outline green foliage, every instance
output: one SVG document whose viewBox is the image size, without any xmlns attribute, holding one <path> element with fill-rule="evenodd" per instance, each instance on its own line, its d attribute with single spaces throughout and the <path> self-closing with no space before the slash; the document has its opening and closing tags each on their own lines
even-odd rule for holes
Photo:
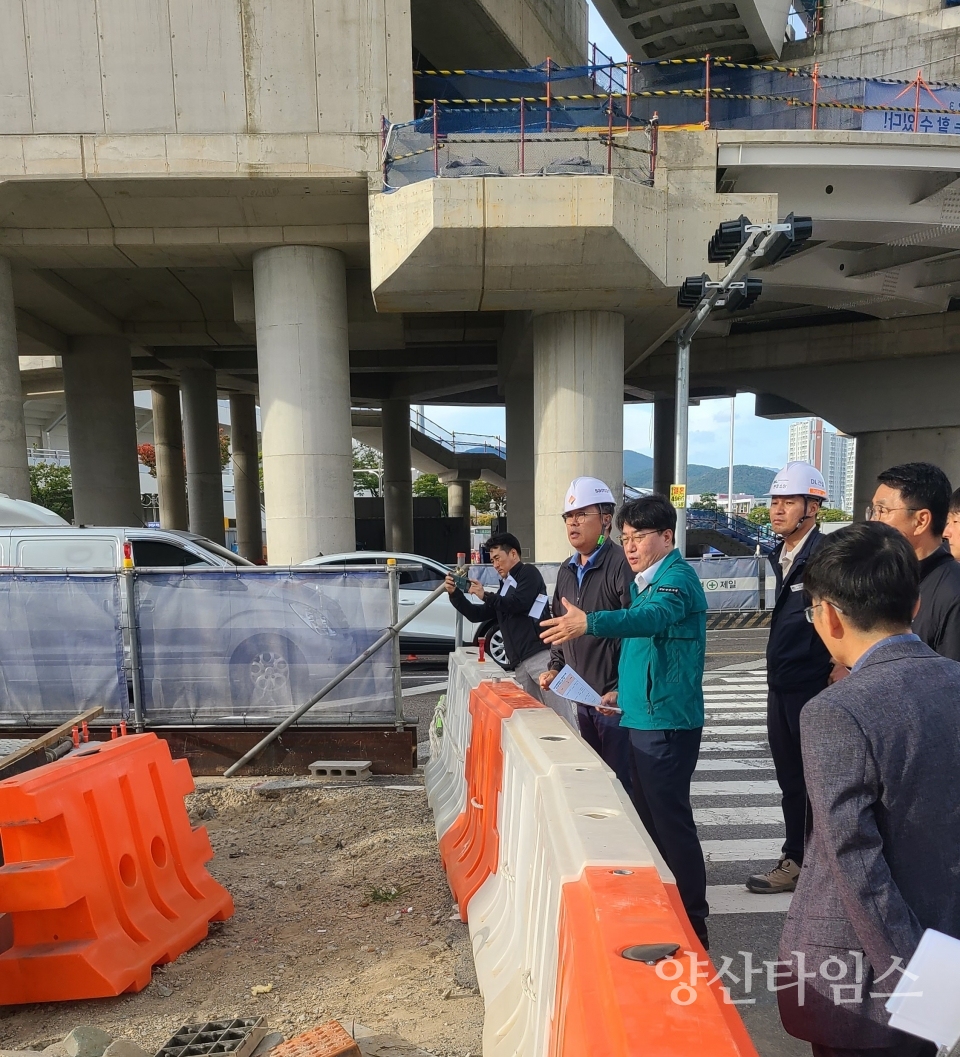
<svg viewBox="0 0 960 1057">
<path fill-rule="evenodd" d="M 382 495 L 381 475 L 377 472 L 382 470 L 382 455 L 374 449 L 354 440 L 353 445 L 353 470 L 358 471 L 369 471 L 354 473 L 354 493 L 367 490 L 373 496 L 378 497 Z"/>
<path fill-rule="evenodd" d="M 69 521 L 73 520 L 73 501 L 71 472 L 69 466 L 61 466 L 42 462 L 30 466 L 31 498 L 33 502 L 54 512 Z"/>
<path fill-rule="evenodd" d="M 770 512 L 768 507 L 764 506 L 759 506 L 751 510 L 747 517 L 750 522 L 757 525 L 765 525 L 770 523 Z"/>
<path fill-rule="evenodd" d="M 221 470 L 225 469 L 229 463 L 231 458 L 230 445 L 230 439 L 222 428 L 219 429 L 219 445 Z"/>
<path fill-rule="evenodd" d="M 442 509 L 442 515 L 447 516 L 447 489 L 436 474 L 421 474 L 413 484 L 413 496 L 418 497 L 434 497 L 440 500 Z"/>
<path fill-rule="evenodd" d="M 845 511 L 835 508 L 821 508 L 817 519 L 822 522 L 848 522 L 852 521 L 852 516 Z"/>
<path fill-rule="evenodd" d="M 470 504 L 475 507 L 479 515 L 486 515 L 501 516 L 505 513 L 506 505 L 506 490 L 483 481 L 476 481 L 471 484 L 470 493 Z"/>
<path fill-rule="evenodd" d="M 720 509 L 715 492 L 704 492 L 700 494 L 698 501 L 691 504 L 691 509 L 698 510 L 718 511 Z"/>
</svg>

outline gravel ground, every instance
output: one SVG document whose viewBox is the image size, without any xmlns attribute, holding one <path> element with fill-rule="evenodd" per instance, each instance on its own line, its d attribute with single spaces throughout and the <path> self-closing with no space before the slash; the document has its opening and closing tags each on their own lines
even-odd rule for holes
<svg viewBox="0 0 960 1057">
<path fill-rule="evenodd" d="M 209 938 L 171 964 L 154 970 L 153 983 L 141 993 L 105 1000 L 26 1007 L 0 1007 L 0 1049 L 42 1048 L 79 1024 L 92 1024 L 155 1053 L 180 1025 L 235 1016 L 265 1015 L 271 1027 L 291 1036 L 334 1017 L 347 1026 L 359 1022 L 379 1034 L 394 1034 L 442 1057 L 479 1057 L 483 1014 L 466 926 L 459 922 L 438 857 L 432 820 L 419 777 L 403 777 L 350 787 L 320 787 L 308 780 L 268 798 L 255 789 L 264 779 L 197 778 L 197 792 L 186 799 L 191 815 L 207 827 L 216 854 L 209 871 L 233 894 L 237 913 L 226 922 L 212 925 Z M 251 995 L 256 985 L 272 988 L 267 994 Z M 390 783 L 417 789 L 408 792 L 384 787 Z"/>
</svg>

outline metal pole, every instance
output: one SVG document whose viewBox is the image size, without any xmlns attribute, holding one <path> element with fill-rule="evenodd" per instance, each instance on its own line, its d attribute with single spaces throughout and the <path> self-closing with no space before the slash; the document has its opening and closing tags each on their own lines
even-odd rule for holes
<svg viewBox="0 0 960 1057">
<path fill-rule="evenodd" d="M 687 480 L 688 442 L 688 410 L 689 400 L 690 338 L 680 333 L 677 337 L 676 434 L 674 484 L 684 486 L 684 496 Z M 676 545 L 682 556 L 686 558 L 686 535 L 687 519 L 686 500 L 684 506 L 677 509 Z"/>
<path fill-rule="evenodd" d="M 523 175 L 525 168 L 525 109 L 523 96 L 520 100 L 520 131 L 519 160 L 520 174 Z"/>
<path fill-rule="evenodd" d="M 458 611 L 456 615 L 455 624 L 455 648 L 458 649 L 464 644 L 463 632 L 464 628 L 464 616 Z"/>
<path fill-rule="evenodd" d="M 626 56 L 626 83 L 625 87 L 626 97 L 626 130 L 628 134 L 630 129 L 631 109 L 632 105 L 631 94 L 632 70 L 632 60 L 630 55 Z"/>
<path fill-rule="evenodd" d="M 711 56 L 708 52 L 705 57 L 705 112 L 704 129 L 710 129 L 710 84 Z"/>
<path fill-rule="evenodd" d="M 394 635 L 392 641 L 392 655 L 391 659 L 393 690 L 395 709 L 395 724 L 398 731 L 403 729 L 404 720 L 403 711 L 401 665 L 399 635 Z M 391 618 L 392 625 L 396 625 L 399 620 L 399 572 L 395 558 L 387 558 L 387 568 L 389 583 Z"/>
<path fill-rule="evenodd" d="M 130 662 L 135 723 L 135 728 L 138 733 L 143 732 L 144 728 L 141 682 L 141 660 L 135 597 L 134 568 L 123 568 L 122 574 L 125 591 L 127 611 L 127 625 L 130 649 Z"/>
<path fill-rule="evenodd" d="M 732 397 L 730 403 L 729 446 L 728 487 L 728 512 L 732 520 L 734 512 L 733 487 L 734 467 L 734 446 L 735 424 L 735 397 Z"/>
<path fill-rule="evenodd" d="M 608 130 L 607 153 L 607 174 L 611 174 L 612 170 L 613 127 L 613 94 L 611 89 L 608 98 Z"/>
<path fill-rule="evenodd" d="M 817 126 L 817 109 L 819 89 L 819 64 L 815 62 L 813 70 L 813 92 L 812 105 L 811 128 L 815 130 Z"/>
<path fill-rule="evenodd" d="M 435 98 L 433 108 L 433 141 L 434 163 L 434 170 L 435 176 L 439 176 L 438 132 L 438 105 Z"/>
<path fill-rule="evenodd" d="M 242 757 L 224 772 L 224 777 L 231 777 L 249 761 L 256 758 L 264 749 L 332 691 L 348 676 L 386 644 L 405 626 L 427 609 L 429 605 L 445 591 L 445 587 L 442 583 L 432 592 L 411 612 L 385 631 L 375 642 L 343 669 L 309 700 L 279 724 Z"/>
<path fill-rule="evenodd" d="M 546 131 L 551 132 L 551 103 L 552 99 L 551 82 L 551 58 L 548 56 L 546 60 Z"/>
</svg>

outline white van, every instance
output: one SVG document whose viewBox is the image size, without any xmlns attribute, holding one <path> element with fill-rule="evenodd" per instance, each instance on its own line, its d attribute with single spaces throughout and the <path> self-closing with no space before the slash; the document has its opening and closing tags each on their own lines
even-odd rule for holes
<svg viewBox="0 0 960 1057">
<path fill-rule="evenodd" d="M 123 566 L 123 544 L 130 542 L 135 567 L 154 568 L 217 567 L 252 566 L 251 562 L 206 538 L 186 531 L 127 527 L 76 527 L 65 525 L 0 527 L 0 567 L 38 569 L 90 570 L 117 569 Z"/>
</svg>

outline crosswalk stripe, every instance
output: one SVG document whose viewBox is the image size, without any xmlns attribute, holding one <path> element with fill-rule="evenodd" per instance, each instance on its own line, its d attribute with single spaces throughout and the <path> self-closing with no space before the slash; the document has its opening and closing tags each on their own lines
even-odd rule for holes
<svg viewBox="0 0 960 1057">
<path fill-rule="evenodd" d="M 764 780 L 748 781 L 733 780 L 729 781 L 708 781 L 692 782 L 690 789 L 691 795 L 698 796 L 725 796 L 766 795 L 777 794 L 781 792 L 779 785 L 776 780 Z"/>
<path fill-rule="evenodd" d="M 761 717 L 759 713 L 746 711 L 740 712 L 717 712 L 709 710 L 707 717 L 711 722 L 734 721 L 744 721 L 755 720 Z"/>
<path fill-rule="evenodd" d="M 758 838 L 754 839 L 726 840 L 712 840 L 702 841 L 701 844 L 706 862 L 743 862 L 771 860 L 775 863 L 781 855 L 782 841 L 777 838 Z"/>
<path fill-rule="evenodd" d="M 721 736 L 729 734 L 747 735 L 748 734 L 766 734 L 767 728 L 765 724 L 761 725 L 734 725 L 719 727 L 705 726 L 702 733 L 706 736 Z"/>
<path fill-rule="evenodd" d="M 762 894 L 751 893 L 743 885 L 707 885 L 707 896 L 711 916 L 735 914 L 776 913 L 784 913 L 789 909 L 792 899 L 792 893 Z"/>
<path fill-rule="evenodd" d="M 768 757 L 760 758 L 722 758 L 700 759 L 697 764 L 696 771 L 727 771 L 754 770 L 773 769 L 774 765 L 772 759 Z"/>
<path fill-rule="evenodd" d="M 698 826 L 724 825 L 738 826 L 783 824 L 783 815 L 780 806 L 757 806 L 753 807 L 713 807 L 693 808 L 694 819 Z"/>
<path fill-rule="evenodd" d="M 739 741 L 707 742 L 701 743 L 700 752 L 707 752 L 711 753 L 733 751 L 731 752 L 769 751 L 769 744 L 765 741 Z"/>
</svg>

